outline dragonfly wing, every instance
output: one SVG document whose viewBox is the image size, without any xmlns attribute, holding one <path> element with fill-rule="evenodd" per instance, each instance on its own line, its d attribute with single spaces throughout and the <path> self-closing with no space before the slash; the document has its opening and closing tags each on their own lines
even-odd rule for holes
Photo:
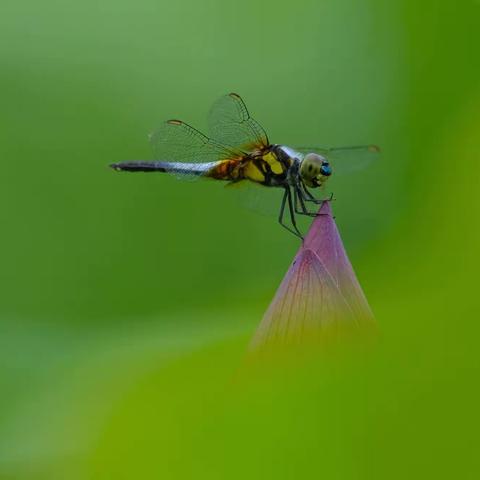
<svg viewBox="0 0 480 480">
<path fill-rule="evenodd" d="M 243 154 L 240 151 L 227 147 L 208 137 L 193 127 L 179 120 L 168 120 L 161 125 L 157 130 L 150 135 L 150 140 L 154 153 L 156 159 L 163 163 L 172 166 L 165 171 L 181 178 L 195 179 L 200 177 L 199 172 L 208 170 L 217 162 L 223 160 L 233 158 L 237 158 Z"/>
<path fill-rule="evenodd" d="M 271 217 L 278 217 L 284 191 L 282 188 L 267 187 L 248 180 L 244 180 L 237 182 L 233 182 L 226 185 L 226 190 L 233 194 L 237 202 L 245 208 L 260 215 Z"/>
<path fill-rule="evenodd" d="M 269 217 L 271 221 L 275 220 L 273 224 L 277 224 L 285 192 L 284 188 L 273 187 L 269 187 L 247 180 L 242 180 L 237 182 L 233 182 L 226 185 L 224 190 L 230 192 L 235 202 L 251 212 L 264 217 Z M 297 209 L 295 216 L 297 227 L 302 231 L 307 231 L 312 221 L 312 217 L 308 215 L 302 214 L 302 208 L 299 200 L 297 202 Z M 330 196 L 325 193 L 325 189 L 321 188 L 316 191 L 310 192 L 318 199 L 328 199 Z M 319 206 L 311 203 L 306 202 L 305 206 L 308 212 L 312 214 L 317 213 Z M 284 217 L 289 224 L 290 222 L 288 206 L 287 204 Z M 292 189 L 292 195 L 295 194 Z"/>
<path fill-rule="evenodd" d="M 249 152 L 255 150 L 260 150 L 269 145 L 269 141 L 266 133 L 262 126 L 255 120 L 251 117 L 245 104 L 240 96 L 233 92 L 218 99 L 213 105 L 209 114 L 209 131 L 211 136 L 222 144 L 240 148 L 242 150 Z"/>
<path fill-rule="evenodd" d="M 375 145 L 360 145 L 357 146 L 325 148 L 319 147 L 294 147 L 294 150 L 304 154 L 311 153 L 316 153 L 325 157 L 332 165 L 334 174 L 340 174 L 354 172 L 364 168 L 379 157 L 380 149 Z"/>
</svg>

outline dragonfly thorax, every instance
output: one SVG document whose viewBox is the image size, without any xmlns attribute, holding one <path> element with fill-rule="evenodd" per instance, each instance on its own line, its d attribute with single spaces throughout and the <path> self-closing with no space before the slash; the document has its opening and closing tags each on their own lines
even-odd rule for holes
<svg viewBox="0 0 480 480">
<path fill-rule="evenodd" d="M 323 185 L 331 174 L 332 170 L 329 163 L 325 157 L 315 153 L 309 153 L 302 159 L 300 166 L 300 176 L 305 185 L 312 188 L 319 187 Z"/>
</svg>

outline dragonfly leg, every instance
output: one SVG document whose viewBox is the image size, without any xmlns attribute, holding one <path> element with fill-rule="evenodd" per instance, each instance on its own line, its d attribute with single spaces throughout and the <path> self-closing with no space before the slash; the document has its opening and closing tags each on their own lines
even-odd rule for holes
<svg viewBox="0 0 480 480">
<path fill-rule="evenodd" d="M 306 214 L 305 209 L 298 192 L 298 187 L 295 186 L 293 191 L 294 210 L 296 214 Z M 299 203 L 300 201 L 300 207 L 302 208 L 300 211 L 299 207 Z"/>
<path fill-rule="evenodd" d="M 316 205 L 320 205 L 324 203 L 322 202 L 328 201 L 332 201 L 333 199 L 333 193 L 331 193 L 329 198 L 320 200 L 315 198 L 308 190 L 304 185 L 302 190 L 302 187 L 298 187 L 298 193 L 300 201 L 304 204 L 305 201 L 310 201 Z M 321 215 L 325 215 L 322 213 L 311 213 L 309 212 L 304 214 L 314 217 Z"/>
<path fill-rule="evenodd" d="M 301 190 L 300 190 L 305 201 L 311 202 L 315 204 L 319 204 L 323 203 L 323 200 L 320 200 L 314 197 L 308 189 L 303 185 L 302 186 Z"/>
<path fill-rule="evenodd" d="M 293 203 L 292 198 L 292 194 L 290 188 L 287 188 L 287 196 L 289 208 L 291 222 L 296 232 L 297 236 L 299 236 L 303 241 L 303 237 L 296 224 L 295 212 Z"/>
<path fill-rule="evenodd" d="M 282 200 L 279 217 L 278 220 L 281 225 L 291 233 L 299 237 L 303 240 L 303 238 L 298 229 L 295 222 L 292 210 L 292 206 L 291 193 L 289 187 L 286 187 Z M 290 227 L 284 223 L 284 215 L 287 201 L 288 199 L 290 214 L 293 227 L 294 225 L 295 230 Z"/>
<path fill-rule="evenodd" d="M 304 215 L 313 217 L 317 216 L 317 212 L 311 212 L 307 209 L 300 187 L 296 186 L 294 189 L 294 199 L 295 213 L 302 215 Z M 300 202 L 301 210 L 298 209 L 298 202 Z"/>
<path fill-rule="evenodd" d="M 334 200 L 333 195 L 333 191 L 330 195 L 329 198 L 325 199 L 318 199 L 313 196 L 311 192 L 307 189 L 305 185 L 302 185 L 299 189 L 299 190 L 302 195 L 304 200 L 308 202 L 311 202 L 315 204 L 320 205 L 325 201 L 330 201 Z"/>
</svg>

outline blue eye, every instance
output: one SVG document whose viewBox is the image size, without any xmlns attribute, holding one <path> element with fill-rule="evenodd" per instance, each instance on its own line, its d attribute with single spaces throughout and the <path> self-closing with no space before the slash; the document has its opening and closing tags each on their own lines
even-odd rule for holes
<svg viewBox="0 0 480 480">
<path fill-rule="evenodd" d="M 330 166 L 328 165 L 322 165 L 321 169 L 320 170 L 322 175 L 326 176 L 330 176 L 332 172 L 332 170 Z"/>
</svg>

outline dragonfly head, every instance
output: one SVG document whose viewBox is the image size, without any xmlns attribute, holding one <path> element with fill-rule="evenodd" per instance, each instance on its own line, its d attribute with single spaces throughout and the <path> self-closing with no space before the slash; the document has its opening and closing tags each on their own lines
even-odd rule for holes
<svg viewBox="0 0 480 480">
<path fill-rule="evenodd" d="M 301 163 L 300 170 L 300 176 L 305 185 L 312 188 L 322 186 L 330 175 L 332 174 L 332 169 L 327 159 L 315 153 L 310 153 L 306 155 Z"/>
</svg>

